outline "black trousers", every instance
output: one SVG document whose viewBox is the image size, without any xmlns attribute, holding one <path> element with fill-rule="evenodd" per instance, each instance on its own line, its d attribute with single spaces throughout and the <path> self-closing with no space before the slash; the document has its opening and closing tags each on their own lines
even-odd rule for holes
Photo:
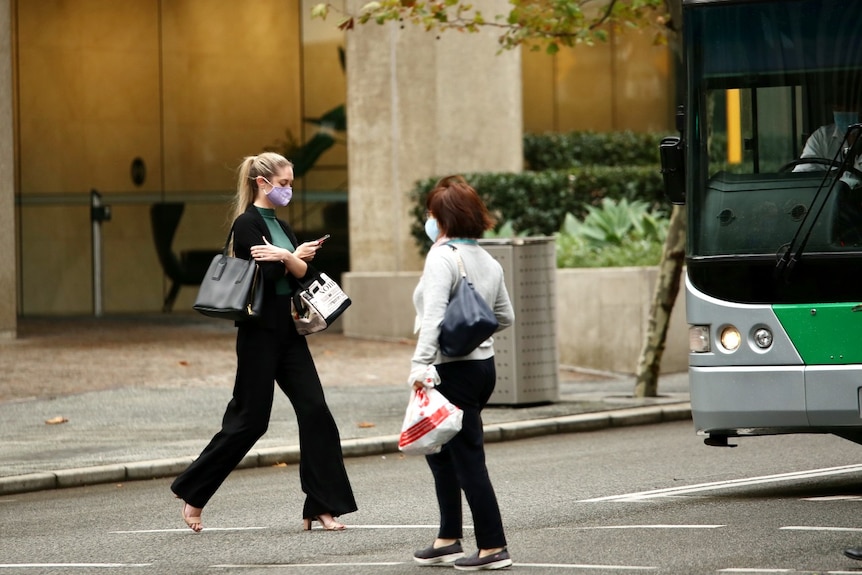
<svg viewBox="0 0 862 575">
<path fill-rule="evenodd" d="M 440 514 L 439 538 L 458 539 L 463 538 L 461 489 L 471 510 L 477 545 L 481 550 L 507 546 L 498 503 L 486 466 L 481 412 L 492 394 L 496 379 L 494 358 L 484 360 L 463 361 L 440 364 L 436 366 L 441 382 L 437 388 L 448 399 L 463 410 L 462 430 L 443 447 L 439 453 L 425 456 L 433 475 Z"/>
<path fill-rule="evenodd" d="M 233 394 L 223 417 L 222 427 L 193 463 L 170 486 L 174 493 L 192 506 L 203 508 L 231 472 L 268 428 L 272 407 L 275 381 L 290 400 L 296 414 L 299 430 L 301 487 L 306 496 L 302 517 L 309 518 L 325 513 L 337 516 L 358 510 L 344 465 L 338 429 L 326 402 L 320 380 L 305 338 L 297 333 L 289 314 L 289 298 L 279 298 L 279 327 L 275 330 L 263 328 L 252 322 L 241 323 L 238 328 L 236 347 L 238 363 Z"/>
</svg>

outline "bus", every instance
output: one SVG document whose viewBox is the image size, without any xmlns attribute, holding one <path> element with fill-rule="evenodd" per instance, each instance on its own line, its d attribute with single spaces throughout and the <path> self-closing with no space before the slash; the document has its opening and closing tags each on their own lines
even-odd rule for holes
<svg viewBox="0 0 862 575">
<path fill-rule="evenodd" d="M 684 93 L 677 115 L 679 135 L 663 139 L 660 150 L 665 187 L 671 203 L 684 204 L 687 221 L 685 272 L 686 310 L 690 344 L 689 367 L 692 419 L 707 446 L 733 446 L 739 437 L 824 432 L 862 444 L 862 172 L 858 170 L 862 143 L 859 112 L 862 108 L 862 0 L 683 0 L 681 41 Z M 834 150 L 813 156 L 806 146 L 826 134 Z"/>
</svg>

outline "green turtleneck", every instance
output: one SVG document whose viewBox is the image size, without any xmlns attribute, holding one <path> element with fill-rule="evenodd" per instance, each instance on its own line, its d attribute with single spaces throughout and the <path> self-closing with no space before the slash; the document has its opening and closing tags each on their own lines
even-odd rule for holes
<svg viewBox="0 0 862 575">
<path fill-rule="evenodd" d="M 270 234 L 272 238 L 271 243 L 276 246 L 286 249 L 292 252 L 296 249 L 277 220 L 274 209 L 266 208 L 255 206 L 263 218 Z M 276 281 L 276 295 L 290 295 L 293 289 L 285 276 Z"/>
</svg>

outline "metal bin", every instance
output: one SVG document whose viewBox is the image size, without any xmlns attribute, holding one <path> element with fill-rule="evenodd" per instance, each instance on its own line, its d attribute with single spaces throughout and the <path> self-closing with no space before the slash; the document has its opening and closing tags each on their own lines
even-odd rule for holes
<svg viewBox="0 0 862 575">
<path fill-rule="evenodd" d="M 529 238 L 482 239 L 479 243 L 502 265 L 506 285 L 515 313 L 514 325 L 494 335 L 494 342 L 497 377 L 496 387 L 488 404 L 512 405 L 546 403 L 556 401 L 559 395 L 556 305 L 556 246 L 554 237 L 527 237 Z"/>
</svg>

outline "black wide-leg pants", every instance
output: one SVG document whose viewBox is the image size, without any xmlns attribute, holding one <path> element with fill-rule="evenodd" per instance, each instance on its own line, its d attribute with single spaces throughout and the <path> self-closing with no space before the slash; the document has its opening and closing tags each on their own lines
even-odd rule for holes
<svg viewBox="0 0 862 575">
<path fill-rule="evenodd" d="M 249 321 L 239 324 L 236 343 L 238 365 L 232 399 L 227 406 L 220 430 L 191 465 L 175 479 L 171 487 L 174 493 L 192 506 L 203 508 L 227 477 L 268 428 L 273 400 L 274 380 L 290 400 L 296 414 L 299 430 L 301 487 L 306 496 L 302 517 L 309 518 L 326 513 L 336 516 L 356 511 L 357 507 L 344 465 L 339 433 L 334 419 L 326 403 L 321 383 L 305 338 L 297 333 L 287 309 L 279 309 L 279 329 L 267 329 Z"/>
<path fill-rule="evenodd" d="M 443 447 L 439 453 L 425 456 L 433 475 L 440 514 L 439 538 L 450 539 L 462 539 L 462 489 L 472 514 L 475 535 L 478 549 L 490 549 L 507 546 L 499 507 L 486 465 L 481 411 L 489 400 L 496 382 L 494 357 L 484 360 L 459 361 L 435 365 L 442 382 L 436 388 L 448 399 L 463 410 L 462 430 Z"/>
</svg>

